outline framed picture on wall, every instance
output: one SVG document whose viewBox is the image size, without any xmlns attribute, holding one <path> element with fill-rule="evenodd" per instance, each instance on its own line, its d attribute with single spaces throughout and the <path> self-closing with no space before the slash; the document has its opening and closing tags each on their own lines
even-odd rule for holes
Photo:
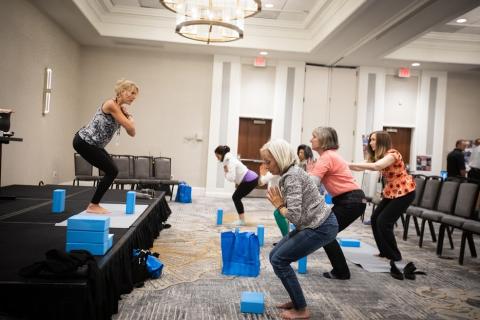
<svg viewBox="0 0 480 320">
<path fill-rule="evenodd" d="M 416 160 L 416 170 L 419 171 L 431 171 L 431 167 L 432 159 L 431 155 L 417 155 Z"/>
</svg>

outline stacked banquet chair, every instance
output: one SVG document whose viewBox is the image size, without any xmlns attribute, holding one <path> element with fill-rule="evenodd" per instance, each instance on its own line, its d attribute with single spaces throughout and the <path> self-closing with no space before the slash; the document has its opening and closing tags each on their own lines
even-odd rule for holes
<svg viewBox="0 0 480 320">
<path fill-rule="evenodd" d="M 443 242 L 445 230 L 452 228 L 456 228 L 462 230 L 462 238 L 459 259 L 459 264 L 463 264 L 466 239 L 468 241 L 472 258 L 477 256 L 473 239 L 473 233 L 479 233 L 478 224 L 474 216 L 475 205 L 477 201 L 479 193 L 479 187 L 477 184 L 465 182 L 459 184 L 458 191 L 456 198 L 455 206 L 451 214 L 442 214 L 440 220 L 439 238 L 437 248 L 437 254 L 441 256 L 443 248 Z"/>
<path fill-rule="evenodd" d="M 159 187 L 166 186 L 167 195 L 169 195 L 171 201 L 173 194 L 175 185 L 179 185 L 180 182 L 177 180 L 173 180 L 171 173 L 171 158 L 167 157 L 156 157 L 152 160 L 154 165 L 153 168 L 154 175 L 153 179 L 149 179 L 150 183 L 152 183 L 161 186 Z"/>
<path fill-rule="evenodd" d="M 431 233 L 433 233 L 433 223 L 441 223 L 442 220 L 447 219 L 447 220 L 452 218 L 455 219 L 455 217 L 451 215 L 452 211 L 454 208 L 458 190 L 459 186 L 459 182 L 455 181 L 446 181 L 442 183 L 440 192 L 435 210 L 427 209 L 423 211 L 420 217 L 422 219 L 420 237 L 419 242 L 419 246 L 422 247 L 425 228 L 425 224 L 428 222 L 430 229 Z M 451 248 L 453 249 L 453 242 L 451 237 L 452 227 L 447 230 Z"/>
<path fill-rule="evenodd" d="M 180 183 L 178 180 L 173 180 L 171 173 L 171 158 L 167 157 L 136 156 L 126 155 L 112 155 L 113 160 L 117 166 L 118 170 L 118 174 L 112 185 L 123 190 L 125 185 L 130 185 L 130 190 L 146 188 L 151 188 L 157 190 L 161 190 L 165 188 L 166 194 L 169 195 L 171 201 L 174 190 L 174 187 Z M 103 176 L 104 172 L 100 171 L 100 176 Z"/>
<path fill-rule="evenodd" d="M 74 165 L 75 177 L 73 181 L 73 185 L 77 184 L 78 186 L 80 183 L 80 181 L 86 181 L 93 182 L 94 187 L 100 178 L 99 176 L 94 176 L 93 173 L 93 166 L 84 159 L 80 154 L 76 153 L 74 153 Z"/>
<path fill-rule="evenodd" d="M 423 175 L 417 175 L 414 177 L 416 185 L 416 193 L 415 198 L 411 205 L 407 209 L 405 213 L 406 214 L 405 218 L 403 240 L 407 240 L 410 220 L 410 216 L 413 219 L 417 235 L 420 235 L 420 230 L 418 222 L 418 218 L 420 218 L 424 210 L 432 209 L 435 207 L 442 180 L 427 177 Z M 433 228 L 433 224 L 429 224 L 432 237 L 432 241 L 435 242 L 436 238 Z"/>
<path fill-rule="evenodd" d="M 123 190 L 125 185 L 131 185 L 130 189 L 133 190 L 135 185 L 139 182 L 134 178 L 133 160 L 133 156 L 127 155 L 112 155 L 112 158 L 118 169 L 118 174 L 113 183 L 112 186 L 115 185 L 117 189 L 121 188 Z"/>
</svg>

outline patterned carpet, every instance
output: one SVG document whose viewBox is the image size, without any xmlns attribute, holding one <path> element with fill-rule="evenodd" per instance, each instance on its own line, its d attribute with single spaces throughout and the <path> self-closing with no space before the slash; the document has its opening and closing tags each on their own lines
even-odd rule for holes
<svg viewBox="0 0 480 320">
<path fill-rule="evenodd" d="M 160 253 L 160 258 L 165 265 L 161 279 L 147 281 L 144 287 L 122 297 L 116 319 L 280 319 L 279 312 L 274 305 L 288 301 L 288 295 L 273 271 L 267 258 L 273 243 L 280 239 L 280 233 L 275 224 L 272 214 L 272 208 L 266 199 L 252 198 L 244 200 L 248 225 L 241 230 L 256 230 L 256 224 L 265 224 L 265 245 L 261 250 L 261 273 L 257 278 L 231 277 L 221 275 L 220 231 L 233 229 L 228 223 L 235 219 L 233 203 L 230 198 L 211 198 L 196 196 L 192 204 L 169 203 L 173 212 L 168 221 L 173 227 L 163 231 L 155 242 L 153 250 Z M 426 272 L 427 276 L 418 276 L 415 281 L 394 279 L 387 273 L 370 273 L 349 262 L 353 279 L 346 281 L 324 279 L 322 273 L 332 269 L 322 249 L 308 257 L 308 273 L 299 277 L 313 319 L 480 319 L 480 258 L 471 258 L 467 249 L 464 266 L 458 265 L 460 231 L 454 232 L 455 250 L 450 250 L 446 240 L 444 254 L 451 259 L 439 259 L 435 253 L 435 245 L 427 236 L 422 249 L 417 246 L 418 238 L 415 234 L 412 222 L 408 241 L 401 240 L 402 226 L 396 228 L 397 237 L 404 259 L 414 262 L 418 269 Z M 240 295 L 242 291 L 256 291 L 265 293 L 265 313 L 261 315 L 240 314 Z M 370 227 L 357 221 L 339 235 L 343 237 L 352 237 L 374 245 Z M 224 208 L 224 226 L 216 226 L 216 208 Z M 480 242 L 476 236 L 477 249 Z"/>
</svg>

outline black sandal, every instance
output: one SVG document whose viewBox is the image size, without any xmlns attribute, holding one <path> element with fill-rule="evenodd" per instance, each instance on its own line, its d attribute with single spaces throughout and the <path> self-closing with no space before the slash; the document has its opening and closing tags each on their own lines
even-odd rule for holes
<svg viewBox="0 0 480 320">
<path fill-rule="evenodd" d="M 422 275 L 426 275 L 426 273 L 421 271 L 415 271 L 417 270 L 416 267 L 413 263 L 414 262 L 409 262 L 404 268 L 403 273 L 404 271 L 404 277 L 407 279 L 411 280 L 415 280 L 416 278 L 416 274 Z"/>
</svg>

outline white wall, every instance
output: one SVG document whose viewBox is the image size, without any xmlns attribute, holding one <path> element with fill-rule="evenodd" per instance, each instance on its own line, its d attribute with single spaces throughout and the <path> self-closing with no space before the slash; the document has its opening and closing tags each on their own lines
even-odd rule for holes
<svg viewBox="0 0 480 320">
<path fill-rule="evenodd" d="M 260 68 L 250 65 L 242 64 L 241 69 L 241 93 L 240 116 L 255 118 L 266 118 L 271 119 L 273 115 L 272 114 L 274 100 L 275 74 L 275 68 L 273 67 Z"/>
<path fill-rule="evenodd" d="M 415 126 L 415 118 L 417 102 L 418 77 L 414 76 L 409 78 L 399 78 L 393 75 L 387 75 L 385 83 L 385 108 L 384 123 L 390 126 Z"/>
<path fill-rule="evenodd" d="M 176 179 L 185 180 L 193 186 L 205 186 L 207 152 L 210 110 L 210 99 L 212 72 L 212 58 L 208 56 L 181 54 L 172 54 L 141 50 L 132 50 L 88 47 L 82 49 L 81 66 L 81 86 L 82 94 L 80 99 L 82 123 L 87 123 L 93 115 L 96 109 L 103 101 L 114 96 L 113 88 L 117 79 L 124 78 L 134 81 L 139 87 L 139 96 L 130 109 L 134 116 L 137 133 L 132 139 L 123 129 L 118 139 L 116 135 L 106 149 L 113 154 L 122 154 L 164 156 L 172 157 L 172 173 Z M 203 140 L 193 139 L 196 135 Z"/>
<path fill-rule="evenodd" d="M 71 145 L 74 133 L 78 125 L 79 67 L 80 50 L 78 45 L 55 24 L 29 2 L 22 0 L 3 1 L 0 13 L 0 108 L 8 107 L 15 110 L 11 123 L 11 131 L 15 131 L 15 136 L 23 138 L 24 142 L 13 142 L 3 146 L 2 185 L 15 184 L 36 184 L 41 180 L 47 183 L 54 183 L 71 180 L 73 176 L 73 149 Z M 42 102 L 45 67 L 51 67 L 53 71 L 53 86 L 50 115 L 42 116 Z"/>
<path fill-rule="evenodd" d="M 446 156 L 455 146 L 456 139 L 474 139 L 480 137 L 480 75 L 474 74 L 448 73 L 446 104 L 446 117 L 444 134 L 443 155 L 443 168 L 446 168 Z"/>
</svg>

